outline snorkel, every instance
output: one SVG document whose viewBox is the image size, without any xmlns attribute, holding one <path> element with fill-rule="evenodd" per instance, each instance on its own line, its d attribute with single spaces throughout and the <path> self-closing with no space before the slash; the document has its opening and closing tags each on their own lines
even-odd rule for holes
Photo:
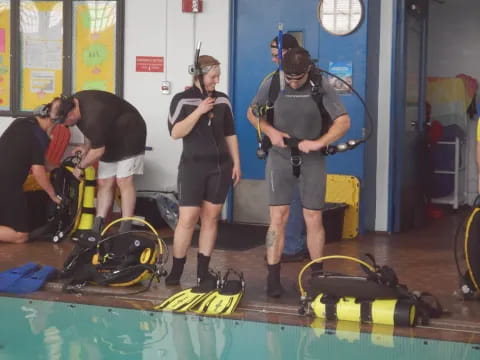
<svg viewBox="0 0 480 360">
<path fill-rule="evenodd" d="M 285 78 L 282 64 L 283 60 L 283 23 L 279 23 L 278 26 L 278 39 L 277 43 L 278 47 L 278 66 L 280 85 L 280 92 L 283 92 L 285 87 Z"/>
<path fill-rule="evenodd" d="M 212 91 L 207 91 L 205 87 L 204 80 L 204 74 L 209 72 L 212 68 L 212 66 L 207 66 L 202 70 L 199 60 L 201 47 L 201 41 L 199 41 L 195 52 L 194 59 L 194 75 L 196 75 L 201 89 L 202 95 L 202 99 L 209 97 L 214 99 L 216 97 L 215 93 L 215 89 Z M 209 121 L 208 124 L 210 126 L 214 117 L 213 108 L 208 114 Z"/>
</svg>

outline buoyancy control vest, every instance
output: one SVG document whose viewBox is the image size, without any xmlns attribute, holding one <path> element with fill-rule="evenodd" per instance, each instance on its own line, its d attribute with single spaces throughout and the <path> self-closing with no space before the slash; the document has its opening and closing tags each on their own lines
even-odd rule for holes
<svg viewBox="0 0 480 360">
<path fill-rule="evenodd" d="M 308 76 L 308 81 L 311 87 L 311 95 L 318 107 L 322 118 L 322 126 L 321 135 L 325 134 L 333 123 L 331 117 L 323 104 L 324 90 L 322 86 L 322 81 L 323 77 L 321 71 L 313 65 Z M 258 117 L 265 116 L 266 120 L 269 124 L 274 125 L 274 104 L 280 93 L 280 75 L 278 70 L 272 74 L 268 95 L 268 100 L 266 104 L 255 106 L 252 109 L 253 114 Z M 262 138 L 258 139 L 259 143 L 259 148 L 263 150 L 264 153 L 263 157 L 256 155 L 260 158 L 265 158 L 272 144 L 269 138 L 264 134 Z M 297 144 L 301 139 L 297 139 Z"/>
<path fill-rule="evenodd" d="M 145 279 L 151 279 L 144 290 L 148 289 L 153 279 L 165 275 L 164 267 L 167 257 L 167 247 L 154 228 L 147 222 L 140 218 L 120 218 L 107 225 L 100 236 L 92 231 L 83 233 L 74 249 L 65 262 L 61 276 L 66 279 L 64 289 L 69 290 L 77 289 L 89 283 L 107 286 L 130 286 L 138 283 Z M 144 224 L 151 231 L 139 230 L 134 230 L 123 233 L 117 233 L 109 234 L 108 232 L 111 227 L 121 221 L 136 221 Z"/>
</svg>

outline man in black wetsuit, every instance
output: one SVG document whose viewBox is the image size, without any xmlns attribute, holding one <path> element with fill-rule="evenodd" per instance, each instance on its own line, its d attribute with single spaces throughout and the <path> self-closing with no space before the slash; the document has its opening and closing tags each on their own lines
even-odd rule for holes
<svg viewBox="0 0 480 360">
<path fill-rule="evenodd" d="M 72 150 L 75 152 L 80 151 L 82 155 L 82 160 L 74 170 L 75 177 L 81 177 L 85 168 L 99 161 L 97 180 L 97 197 L 96 216 L 93 229 L 98 232 L 102 230 L 105 219 L 113 203 L 115 185 L 120 189 L 122 216 L 129 217 L 134 215 L 136 193 L 133 175 L 143 174 L 145 144 L 146 140 L 146 123 L 136 108 L 125 100 L 113 94 L 97 90 L 86 90 L 74 94 L 70 97 L 56 100 L 52 103 L 52 118 L 61 120 L 65 125 L 70 126 L 76 125 L 85 137 L 85 144 Z M 130 222 L 122 222 L 120 231 L 128 231 L 130 227 Z"/>
<path fill-rule="evenodd" d="M 30 170 L 40 186 L 55 203 L 59 204 L 60 200 L 56 195 L 45 167 L 45 155 L 49 140 L 49 134 L 55 125 L 49 116 L 49 105 L 47 105 L 41 115 L 16 119 L 4 132 L 0 138 L 0 242 L 23 243 L 29 240 L 29 223 L 26 197 L 22 188 Z"/>
</svg>

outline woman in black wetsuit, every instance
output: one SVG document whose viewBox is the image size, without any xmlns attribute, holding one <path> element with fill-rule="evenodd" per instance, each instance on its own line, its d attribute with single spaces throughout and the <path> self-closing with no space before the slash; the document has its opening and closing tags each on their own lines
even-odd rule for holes
<svg viewBox="0 0 480 360">
<path fill-rule="evenodd" d="M 171 103 L 168 124 L 172 139 L 183 139 L 183 150 L 178 170 L 179 218 L 174 237 L 172 270 L 166 279 L 166 285 L 179 285 L 194 229 L 200 217 L 201 223 L 199 241 L 197 270 L 197 278 L 201 281 L 209 277 L 208 267 L 217 235 L 218 219 L 231 184 L 236 185 L 239 181 L 241 175 L 238 142 L 234 126 L 232 109 L 228 96 L 214 89 L 220 78 L 220 63 L 213 57 L 204 55 L 199 57 L 196 73 L 194 77 L 194 86 L 174 96 Z"/>
</svg>

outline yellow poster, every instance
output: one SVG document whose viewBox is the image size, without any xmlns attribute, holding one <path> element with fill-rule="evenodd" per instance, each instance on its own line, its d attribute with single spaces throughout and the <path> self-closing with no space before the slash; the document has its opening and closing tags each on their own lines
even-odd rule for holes
<svg viewBox="0 0 480 360">
<path fill-rule="evenodd" d="M 0 110 L 10 110 L 10 35 L 10 2 L 7 0 L 0 0 Z"/>
<path fill-rule="evenodd" d="M 115 93 L 115 57 L 116 51 L 115 47 L 116 41 L 116 1 L 76 1 L 74 5 L 73 56 L 73 92 L 92 89 L 102 90 Z"/>
<path fill-rule="evenodd" d="M 62 93 L 63 57 L 63 1 L 22 1 L 20 5 L 20 29 L 21 51 L 21 91 L 20 110 L 29 111 L 41 104 L 47 103 Z"/>
</svg>

